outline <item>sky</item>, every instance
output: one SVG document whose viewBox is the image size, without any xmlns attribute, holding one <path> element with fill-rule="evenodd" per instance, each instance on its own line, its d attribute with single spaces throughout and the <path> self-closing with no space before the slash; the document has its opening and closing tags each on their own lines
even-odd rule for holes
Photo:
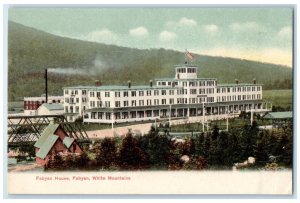
<svg viewBox="0 0 300 203">
<path fill-rule="evenodd" d="M 10 7 L 8 11 L 8 19 L 22 24 L 28 26 L 36 28 L 56 35 L 90 41 L 142 49 L 157 48 L 161 48 L 172 49 L 184 52 L 186 49 L 193 53 L 215 56 L 232 57 L 285 65 L 292 67 L 293 35 L 293 9 L 288 7 L 275 7 L 271 8 L 263 7 L 238 7 L 234 8 L 200 7 L 195 8 L 189 7 L 184 8 L 180 7 L 167 8 L 159 7 L 137 8 L 114 8 L 72 7 L 66 8 L 58 7 L 54 8 L 46 7 L 25 8 L 19 7 Z"/>
</svg>

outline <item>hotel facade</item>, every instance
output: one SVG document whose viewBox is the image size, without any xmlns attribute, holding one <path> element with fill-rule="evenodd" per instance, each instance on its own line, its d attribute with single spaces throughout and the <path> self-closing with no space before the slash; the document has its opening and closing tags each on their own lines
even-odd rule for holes
<svg viewBox="0 0 300 203">
<path fill-rule="evenodd" d="M 247 112 L 251 111 L 259 113 L 270 111 L 271 105 L 262 100 L 262 84 L 256 84 L 255 80 L 250 84 L 241 83 L 237 80 L 232 84 L 218 84 L 217 78 L 198 78 L 197 73 L 198 69 L 197 65 L 186 64 L 175 66 L 175 78 L 165 78 L 149 81 L 149 85 L 143 86 L 132 86 L 130 80 L 126 86 L 103 86 L 97 81 L 94 86 L 86 86 L 64 87 L 64 112 L 66 117 L 69 121 L 73 121 L 77 118 L 82 116 L 85 123 L 119 123 L 166 119 L 173 120 L 182 119 L 186 119 L 203 122 L 202 118 L 205 116 L 207 120 L 221 119 L 230 116 L 237 116 L 243 111 Z"/>
</svg>

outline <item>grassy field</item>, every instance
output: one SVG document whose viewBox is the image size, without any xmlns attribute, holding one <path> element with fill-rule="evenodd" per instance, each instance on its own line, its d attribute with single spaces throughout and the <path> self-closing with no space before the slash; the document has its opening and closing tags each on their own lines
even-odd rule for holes
<svg viewBox="0 0 300 203">
<path fill-rule="evenodd" d="M 293 103 L 293 90 L 289 89 L 287 90 L 267 90 L 263 91 L 263 99 L 267 101 L 270 101 L 273 105 L 274 106 L 280 106 L 284 108 L 291 107 L 293 106 L 292 101 Z"/>
</svg>

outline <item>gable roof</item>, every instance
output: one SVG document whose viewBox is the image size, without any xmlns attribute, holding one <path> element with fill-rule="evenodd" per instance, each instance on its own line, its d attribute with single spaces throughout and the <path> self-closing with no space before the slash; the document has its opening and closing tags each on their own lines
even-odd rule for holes
<svg viewBox="0 0 300 203">
<path fill-rule="evenodd" d="M 43 131 L 40 137 L 34 145 L 36 147 L 41 148 L 42 146 L 50 135 L 53 135 L 55 131 L 56 131 L 59 126 L 59 124 L 49 124 Z"/>
<path fill-rule="evenodd" d="M 292 118 L 293 116 L 293 112 L 291 111 L 288 111 L 284 112 L 270 112 L 264 116 L 264 118 L 269 119 L 285 119 Z"/>
<path fill-rule="evenodd" d="M 44 159 L 47 155 L 55 143 L 58 139 L 59 137 L 56 135 L 49 135 L 43 144 L 40 148 L 38 152 L 37 151 L 36 156 L 42 159 Z"/>
<path fill-rule="evenodd" d="M 46 108 L 50 111 L 59 110 L 64 110 L 63 104 L 56 103 L 48 104 L 50 103 L 45 103 L 41 105 L 41 107 L 45 107 Z"/>
<path fill-rule="evenodd" d="M 68 137 L 66 136 L 63 141 L 63 144 L 68 148 L 71 146 L 75 139 L 73 138 Z"/>
</svg>

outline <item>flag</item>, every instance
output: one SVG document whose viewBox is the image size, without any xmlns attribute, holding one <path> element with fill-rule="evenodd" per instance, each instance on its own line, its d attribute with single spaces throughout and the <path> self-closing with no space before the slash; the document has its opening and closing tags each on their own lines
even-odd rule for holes
<svg viewBox="0 0 300 203">
<path fill-rule="evenodd" d="M 186 50 L 186 57 L 191 60 L 195 57 L 191 54 L 191 53 Z"/>
</svg>

